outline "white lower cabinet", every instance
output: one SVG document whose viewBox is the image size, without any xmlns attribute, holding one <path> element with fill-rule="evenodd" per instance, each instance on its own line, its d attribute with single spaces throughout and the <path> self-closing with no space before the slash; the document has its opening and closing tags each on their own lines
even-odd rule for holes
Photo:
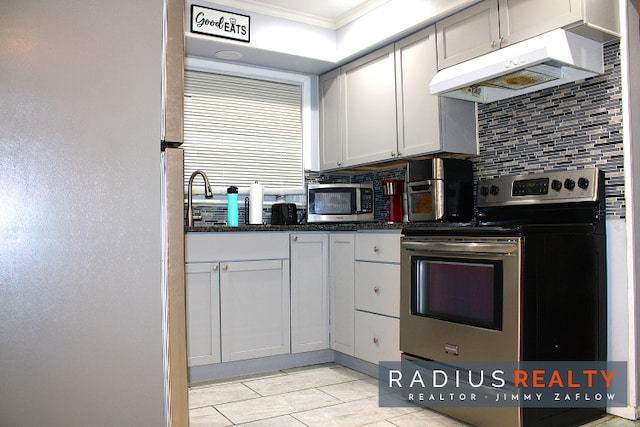
<svg viewBox="0 0 640 427">
<path fill-rule="evenodd" d="M 329 233 L 302 232 L 304 233 L 292 233 L 290 237 L 291 283 L 291 353 L 299 353 L 325 349 L 329 348 Z"/>
<path fill-rule="evenodd" d="M 198 263 L 196 264 L 186 264 L 185 269 L 186 298 L 187 312 L 187 340 L 188 366 L 197 366 L 221 362 L 220 340 L 219 293 L 219 265 L 215 263 Z"/>
<path fill-rule="evenodd" d="M 361 311 L 355 311 L 355 357 L 376 364 L 382 361 L 400 361 L 399 338 L 399 319 Z"/>
<path fill-rule="evenodd" d="M 355 357 L 377 364 L 382 361 L 400 361 L 399 336 L 400 274 L 400 231 L 396 232 L 360 232 L 356 234 L 355 253 Z"/>
<path fill-rule="evenodd" d="M 187 326 L 188 366 L 196 366 L 290 353 L 290 302 L 289 233 L 261 233 L 214 233 L 187 233 L 185 240 L 185 282 L 187 294 Z"/>
<path fill-rule="evenodd" d="M 187 326 L 188 364 L 194 366 L 330 349 L 373 363 L 399 360 L 399 246 L 400 236 L 399 232 L 280 232 L 188 233 L 185 239 L 186 264 Z"/>
<path fill-rule="evenodd" d="M 355 233 L 331 233 L 329 247 L 330 260 L 329 264 L 331 307 L 330 311 L 331 327 L 331 348 L 342 353 L 354 356 L 355 318 L 355 301 L 355 270 L 354 266 L 355 258 Z"/>
<path fill-rule="evenodd" d="M 220 280 L 220 317 L 222 362 L 241 360 L 290 353 L 290 327 L 289 262 L 285 260 L 226 262 L 221 263 Z"/>
</svg>

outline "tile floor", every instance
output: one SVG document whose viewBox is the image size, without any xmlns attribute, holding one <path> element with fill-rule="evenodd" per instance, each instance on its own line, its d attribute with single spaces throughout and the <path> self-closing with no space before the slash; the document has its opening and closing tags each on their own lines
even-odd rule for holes
<svg viewBox="0 0 640 427">
<path fill-rule="evenodd" d="M 233 379 L 192 387 L 189 394 L 190 422 L 191 427 L 218 427 L 238 425 L 256 427 L 298 427 L 302 426 L 319 427 L 339 426 L 344 427 L 360 426 L 379 427 L 387 426 L 414 427 L 463 427 L 465 424 L 435 412 L 416 407 L 378 408 L 378 388 L 376 379 L 337 364 L 332 363 L 284 370 L 271 373 Z M 608 416 L 587 425 L 591 427 L 640 427 L 640 422 L 633 422 L 625 419 Z"/>
</svg>

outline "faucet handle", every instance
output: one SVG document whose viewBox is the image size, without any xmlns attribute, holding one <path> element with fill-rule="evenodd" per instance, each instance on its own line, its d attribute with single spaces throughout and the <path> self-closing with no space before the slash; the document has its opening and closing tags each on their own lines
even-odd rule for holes
<svg viewBox="0 0 640 427">
<path fill-rule="evenodd" d="M 193 215 L 192 217 L 194 221 L 199 220 L 197 221 L 202 220 L 203 216 L 202 218 L 202 215 Z"/>
</svg>

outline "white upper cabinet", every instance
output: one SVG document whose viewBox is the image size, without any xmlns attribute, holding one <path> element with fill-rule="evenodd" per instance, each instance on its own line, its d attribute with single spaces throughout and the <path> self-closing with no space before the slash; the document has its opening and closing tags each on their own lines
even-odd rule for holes
<svg viewBox="0 0 640 427">
<path fill-rule="evenodd" d="M 396 140 L 396 98 L 394 56 L 394 47 L 390 45 L 343 67 L 344 80 L 345 136 L 344 144 L 345 148 L 345 165 L 349 166 L 368 163 L 394 157 L 397 151 Z"/>
<path fill-rule="evenodd" d="M 437 43 L 437 59 L 438 69 L 442 69 L 488 53 L 500 47 L 500 31 L 498 21 L 498 0 L 485 0 L 436 23 Z"/>
<path fill-rule="evenodd" d="M 320 156 L 320 165 L 321 169 L 330 169 L 343 166 L 344 156 L 343 131 L 342 114 L 343 116 L 342 100 L 342 76 L 339 68 L 320 77 L 319 82 L 320 99 L 319 103 L 320 113 L 320 141 L 330 141 L 331 143 L 325 144 L 321 143 Z"/>
<path fill-rule="evenodd" d="M 442 151 L 463 154 L 477 154 L 476 104 L 471 102 L 431 95 L 429 91 L 429 83 L 437 72 L 436 61 L 436 45 L 435 28 L 432 26 L 395 43 L 397 112 L 397 137 L 398 157 L 405 158 L 422 154 Z"/>
<path fill-rule="evenodd" d="M 608 40 L 619 35 L 618 2 L 614 0 L 485 0 L 436 23 L 438 50 L 438 68 L 442 69 L 465 61 L 498 49 L 530 38 L 558 28 L 563 28 L 599 41 Z"/>
<path fill-rule="evenodd" d="M 453 103 L 430 94 L 428 86 L 431 79 L 437 71 L 435 30 L 433 26 L 379 50 L 320 77 L 320 134 L 321 170 L 330 170 L 409 158 L 414 156 L 444 152 L 463 154 L 477 154 L 477 136 L 475 103 L 457 100 Z"/>
</svg>

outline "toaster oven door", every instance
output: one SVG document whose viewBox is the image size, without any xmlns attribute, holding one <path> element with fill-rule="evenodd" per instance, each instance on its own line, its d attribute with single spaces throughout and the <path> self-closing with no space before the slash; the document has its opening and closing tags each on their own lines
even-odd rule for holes
<svg viewBox="0 0 640 427">
<path fill-rule="evenodd" d="M 444 216 L 445 204 L 444 196 L 445 188 L 443 180 L 425 180 L 427 181 L 413 182 L 408 183 L 408 214 L 409 220 L 413 222 L 428 221 L 435 221 L 440 219 Z"/>
</svg>

